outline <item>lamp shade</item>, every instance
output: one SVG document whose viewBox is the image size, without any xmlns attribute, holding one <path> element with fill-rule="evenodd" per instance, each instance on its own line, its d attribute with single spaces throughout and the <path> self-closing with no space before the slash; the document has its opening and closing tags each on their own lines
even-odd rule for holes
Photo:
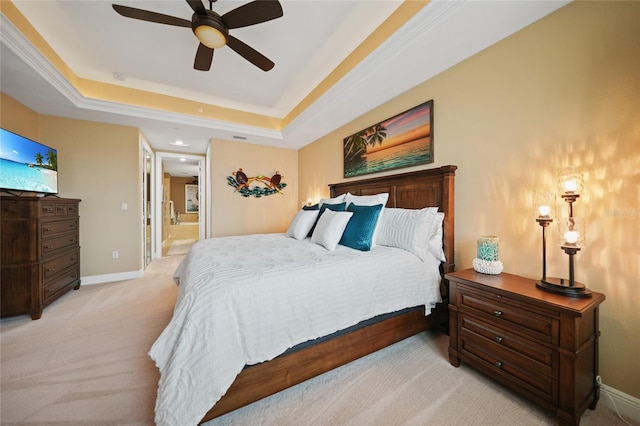
<svg viewBox="0 0 640 426">
<path fill-rule="evenodd" d="M 538 219 L 542 219 L 549 220 L 554 218 L 555 212 L 555 194 L 551 192 L 542 192 L 534 194 L 534 198 L 533 209 L 534 218 Z"/>
<path fill-rule="evenodd" d="M 584 218 L 577 218 L 562 218 L 559 222 L 558 230 L 559 232 L 558 237 L 560 246 L 567 248 L 571 247 L 576 248 L 581 248 L 585 246 L 586 240 L 585 227 L 586 229 Z"/>
<path fill-rule="evenodd" d="M 559 184 L 559 190 L 561 195 L 579 196 L 583 190 L 583 174 L 581 170 L 575 167 L 567 167 L 559 170 L 558 180 Z"/>
</svg>

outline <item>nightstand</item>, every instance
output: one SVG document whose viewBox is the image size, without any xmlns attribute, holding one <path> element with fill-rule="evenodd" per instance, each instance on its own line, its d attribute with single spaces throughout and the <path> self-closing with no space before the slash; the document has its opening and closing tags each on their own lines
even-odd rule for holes
<svg viewBox="0 0 640 426">
<path fill-rule="evenodd" d="M 468 269 L 444 275 L 449 282 L 449 318 L 450 336 L 449 357 L 451 364 L 457 367 L 463 361 L 509 388 L 557 415 L 560 424 L 578 425 L 582 414 L 588 408 L 594 409 L 600 395 L 596 380 L 598 373 L 599 305 L 606 299 L 603 294 L 593 292 L 591 298 L 571 298 L 546 292 L 537 288 L 534 280 L 510 274 L 487 275 Z"/>
</svg>

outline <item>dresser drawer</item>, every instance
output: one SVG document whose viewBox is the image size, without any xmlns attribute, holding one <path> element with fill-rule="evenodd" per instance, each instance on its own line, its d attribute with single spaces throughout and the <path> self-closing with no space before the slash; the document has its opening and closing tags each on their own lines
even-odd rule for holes
<svg viewBox="0 0 640 426">
<path fill-rule="evenodd" d="M 42 202 L 40 205 L 40 214 L 44 217 L 51 217 L 78 216 L 78 207 L 77 203 L 69 203 L 61 201 L 50 201 L 46 202 Z"/>
<path fill-rule="evenodd" d="M 53 236 L 61 233 L 68 232 L 77 231 L 79 227 L 79 223 L 78 219 L 72 219 L 68 220 L 51 222 L 46 222 L 42 223 L 41 228 L 41 235 L 43 238 Z"/>
<path fill-rule="evenodd" d="M 510 349 L 482 336 L 473 333 L 463 328 L 460 332 L 460 352 L 465 359 L 487 373 L 502 381 L 506 380 L 517 386 L 520 390 L 547 403 L 557 403 L 557 379 L 548 374 L 543 374 L 542 370 L 549 373 L 550 369 L 538 363 L 532 363 L 528 357 L 519 352 Z"/>
<path fill-rule="evenodd" d="M 62 248 L 78 245 L 78 234 L 74 233 L 57 237 L 42 241 L 41 244 L 42 255 L 50 254 Z"/>
<path fill-rule="evenodd" d="M 79 283 L 80 274 L 79 267 L 75 267 L 65 271 L 62 275 L 55 279 L 45 284 L 43 288 L 44 292 L 44 302 L 47 303 L 49 299 L 55 296 L 59 291 L 67 288 L 68 286 Z"/>
<path fill-rule="evenodd" d="M 59 275 L 64 270 L 70 267 L 79 265 L 79 248 L 68 252 L 60 256 L 43 263 L 42 266 L 42 274 L 44 281 L 44 285 L 47 285 L 48 281 Z"/>
<path fill-rule="evenodd" d="M 463 285 L 458 285 L 458 305 L 461 312 L 469 312 L 493 321 L 498 325 L 499 329 L 506 329 L 517 334 L 523 334 L 535 341 L 555 345 L 559 344 L 558 338 L 559 322 L 558 316 L 553 311 L 546 312 L 538 307 L 535 311 L 527 309 L 526 305 L 499 294 L 486 292 Z"/>
</svg>

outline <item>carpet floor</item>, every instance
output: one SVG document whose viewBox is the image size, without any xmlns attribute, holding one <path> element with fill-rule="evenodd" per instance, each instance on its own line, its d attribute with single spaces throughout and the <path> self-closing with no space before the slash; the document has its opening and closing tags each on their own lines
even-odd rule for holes
<svg viewBox="0 0 640 426">
<path fill-rule="evenodd" d="M 156 391 L 159 374 L 147 352 L 171 317 L 177 289 L 170 276 L 183 256 L 172 256 L 152 261 L 141 279 L 82 287 L 67 294 L 46 308 L 40 320 L 32 321 L 28 315 L 0 320 L 0 424 L 8 425 L 152 425 Z M 347 365 L 209 422 L 208 426 L 235 425 L 554 425 L 555 418 L 463 364 L 458 368 L 451 367 L 447 358 L 448 337 L 440 331 L 420 334 Z M 600 402 L 594 411 L 587 410 L 581 421 L 582 426 L 625 425 L 613 411 Z"/>
<path fill-rule="evenodd" d="M 168 251 L 167 250 L 167 255 L 177 255 L 186 254 L 197 240 L 195 239 L 188 239 L 184 240 L 174 240 L 172 241 Z"/>
</svg>

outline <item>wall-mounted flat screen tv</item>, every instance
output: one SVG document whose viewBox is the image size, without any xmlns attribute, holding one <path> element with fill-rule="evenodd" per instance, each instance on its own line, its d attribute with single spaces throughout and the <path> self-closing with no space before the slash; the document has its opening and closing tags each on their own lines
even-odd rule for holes
<svg viewBox="0 0 640 426">
<path fill-rule="evenodd" d="M 58 194 L 57 150 L 34 141 L 4 129 L 0 129 L 0 189 L 11 191 L 33 192 L 45 194 Z"/>
</svg>

